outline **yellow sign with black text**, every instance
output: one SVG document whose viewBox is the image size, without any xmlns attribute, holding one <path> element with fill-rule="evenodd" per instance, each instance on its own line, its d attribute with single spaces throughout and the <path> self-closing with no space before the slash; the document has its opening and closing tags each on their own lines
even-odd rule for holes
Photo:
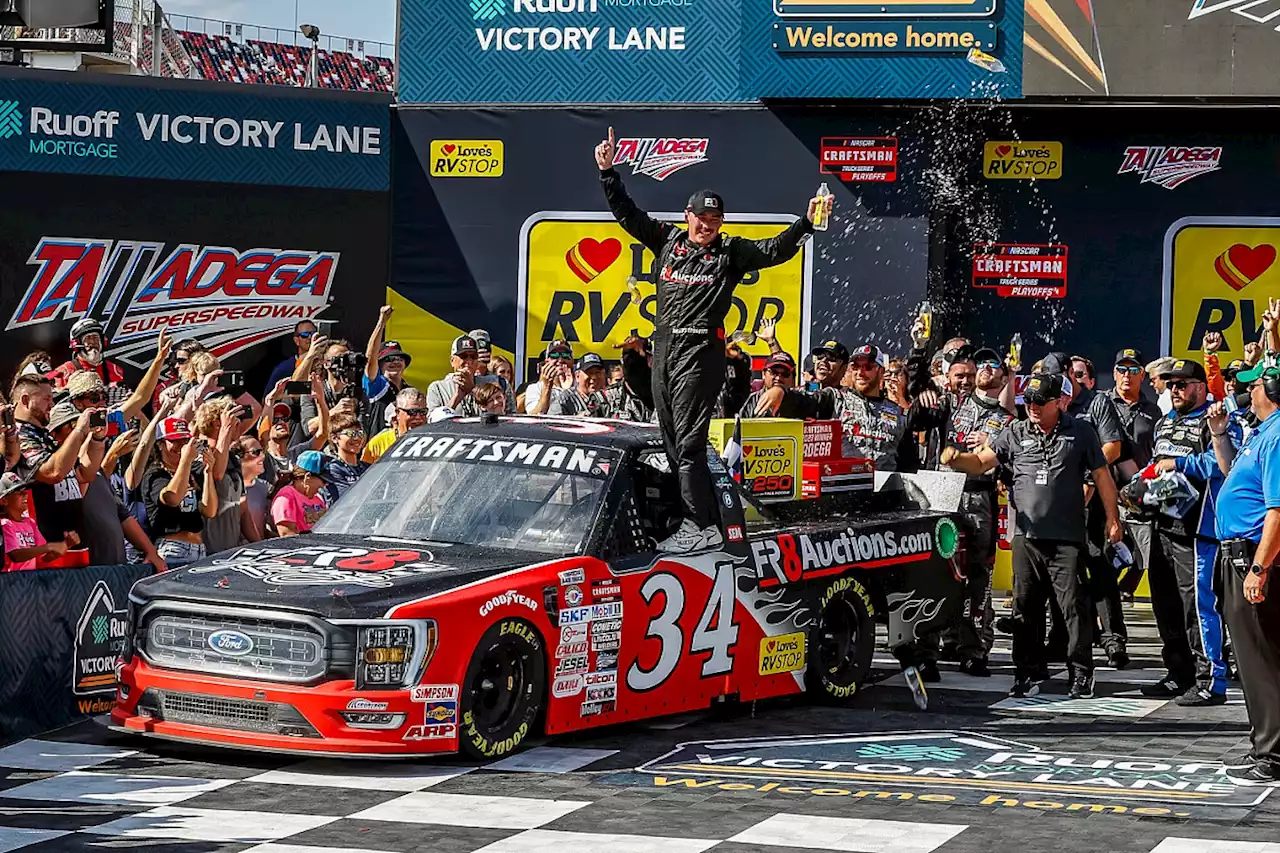
<svg viewBox="0 0 1280 853">
<path fill-rule="evenodd" d="M 500 140 L 432 140 L 430 144 L 430 176 L 437 177 L 496 178 L 503 175 L 505 160 L 504 142 Z"/>
<path fill-rule="evenodd" d="M 742 419 L 740 429 L 743 466 L 742 487 L 762 503 L 799 500 L 802 491 L 803 421 L 778 418 Z M 737 428 L 734 419 L 712 419 L 708 439 L 718 453 L 722 454 Z"/>
<path fill-rule="evenodd" d="M 1177 358 L 1200 358 L 1203 336 L 1208 332 L 1222 332 L 1225 341 L 1220 357 L 1223 363 L 1242 356 L 1245 343 L 1258 341 L 1268 300 L 1280 291 L 1280 266 L 1277 262 L 1277 251 L 1280 247 L 1280 217 L 1188 217 L 1173 224 L 1165 237 L 1164 300 L 1162 350 Z"/>
<path fill-rule="evenodd" d="M 627 234 L 608 213 L 535 213 L 521 229 L 520 310 L 517 333 L 518 353 L 523 362 L 516 369 L 528 377 L 548 342 L 562 338 L 571 342 L 576 356 L 593 351 L 607 360 L 618 359 L 620 345 L 633 333 L 649 337 L 654 331 L 656 296 L 651 271 L 654 255 Z M 725 322 L 726 336 L 738 330 L 757 331 L 764 320 L 775 320 L 778 343 L 799 360 L 807 319 L 804 308 L 811 275 L 812 240 L 808 240 L 790 262 L 747 275 L 736 290 Z M 755 240 L 776 236 L 794 221 L 794 217 L 775 215 L 729 216 L 723 233 Z M 767 356 L 768 346 L 761 341 L 743 348 L 753 355 Z M 681 222 L 675 214 L 654 217 Z"/>
<path fill-rule="evenodd" d="M 1061 142 L 987 141 L 984 146 L 983 174 L 987 179 L 1040 180 L 1056 180 L 1062 176 L 1063 160 L 1063 147 Z"/>
<path fill-rule="evenodd" d="M 774 675 L 800 671 L 806 667 L 806 636 L 802 631 L 773 637 L 765 637 L 760 640 L 758 670 L 760 675 Z"/>
</svg>

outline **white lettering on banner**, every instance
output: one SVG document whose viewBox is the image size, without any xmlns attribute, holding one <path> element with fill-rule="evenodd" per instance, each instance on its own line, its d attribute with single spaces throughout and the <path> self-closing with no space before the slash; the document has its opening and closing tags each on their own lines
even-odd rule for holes
<svg viewBox="0 0 1280 853">
<path fill-rule="evenodd" d="M 596 466 L 597 451 L 593 449 L 571 448 L 561 445 L 515 441 L 499 441 L 483 438 L 427 437 L 410 438 L 398 442 L 389 453 L 394 458 L 462 458 L 484 462 L 502 462 L 589 474 Z M 468 450 L 464 456 L 458 445 Z"/>
<path fill-rule="evenodd" d="M 509 590 L 492 598 L 482 605 L 479 610 L 479 615 L 486 616 L 496 608 L 509 605 L 521 605 L 532 611 L 537 611 L 537 603 L 531 598 L 513 590 Z"/>
<path fill-rule="evenodd" d="M 31 135 L 70 136 L 114 139 L 114 132 L 119 122 L 120 115 L 118 111 L 99 110 L 93 116 L 81 115 L 57 115 L 53 111 L 43 107 L 33 107 L 31 111 L 30 124 Z"/>
<path fill-rule="evenodd" d="M 495 27 L 475 29 L 477 43 L 482 51 L 590 51 L 594 49 L 602 27 Z M 686 50 L 686 26 L 668 27 L 635 27 L 622 29 L 609 27 L 604 43 L 610 51 L 681 51 Z"/>
</svg>

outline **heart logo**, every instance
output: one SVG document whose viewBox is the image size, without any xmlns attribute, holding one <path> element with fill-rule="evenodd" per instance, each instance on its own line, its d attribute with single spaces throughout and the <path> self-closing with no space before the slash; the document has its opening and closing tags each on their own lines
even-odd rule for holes
<svg viewBox="0 0 1280 853">
<path fill-rule="evenodd" d="M 597 241 L 591 238 L 584 238 L 568 250 L 565 257 L 567 265 L 584 283 L 589 283 L 601 274 L 619 258 L 622 252 L 622 244 L 618 239 L 610 238 L 603 241 Z"/>
<path fill-rule="evenodd" d="M 754 445 L 743 445 L 743 454 L 745 458 L 751 456 L 754 450 Z"/>
<path fill-rule="evenodd" d="M 775 650 L 776 644 L 776 640 L 769 640 L 766 646 L 766 652 L 771 653 Z"/>
<path fill-rule="evenodd" d="M 443 152 L 447 155 L 452 155 L 456 150 L 457 146 L 453 144 L 446 144 L 442 146 Z"/>
<path fill-rule="evenodd" d="M 1268 244 L 1261 244 L 1252 248 L 1243 244 L 1234 244 L 1217 258 L 1214 263 L 1215 270 L 1224 281 L 1236 291 L 1240 291 L 1269 269 L 1275 262 L 1277 255 L 1276 248 Z"/>
<path fill-rule="evenodd" d="M 1008 155 L 1012 150 L 1012 145 L 998 145 L 996 148 L 996 152 L 1000 157 L 1004 157 Z"/>
</svg>

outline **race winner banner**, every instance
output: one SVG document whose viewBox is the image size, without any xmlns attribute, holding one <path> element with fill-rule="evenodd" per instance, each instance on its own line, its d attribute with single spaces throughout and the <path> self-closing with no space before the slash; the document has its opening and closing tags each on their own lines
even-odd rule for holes
<svg viewBox="0 0 1280 853">
<path fill-rule="evenodd" d="M 1262 316 L 1270 298 L 1280 292 L 1280 267 L 1277 263 L 1277 250 L 1280 246 L 1280 217 L 1188 217 L 1175 222 L 1166 233 L 1164 259 L 1163 319 L 1161 349 L 1176 358 L 1200 358 L 1203 338 L 1207 332 L 1220 332 L 1224 335 L 1223 363 L 1242 356 L 1244 344 L 1260 340 Z"/>
<path fill-rule="evenodd" d="M 1065 297 L 1067 289 L 1068 248 L 1059 244 L 1051 245 L 991 243 L 987 244 L 975 244 L 972 271 L 974 288 L 994 288 L 1000 297 L 1046 298 L 1060 299 Z"/>
<path fill-rule="evenodd" d="M 529 217 L 521 231 L 517 341 L 518 369 L 528 375 L 548 342 L 562 337 L 573 343 L 575 356 L 592 351 L 607 359 L 618 359 L 619 346 L 633 333 L 648 337 L 653 334 L 656 304 L 652 254 L 627 234 L 607 212 L 546 212 Z M 725 324 L 726 333 L 757 330 L 764 319 L 776 320 L 778 343 L 800 361 L 807 347 L 812 271 L 812 240 L 807 240 L 795 257 L 782 265 L 749 274 L 737 288 Z M 778 235 L 794 221 L 796 216 L 743 214 L 726 217 L 724 234 L 762 240 Z M 761 341 L 744 348 L 753 355 L 768 355 L 768 345 Z M 662 221 L 684 222 L 681 213 L 650 214 Z"/>
</svg>

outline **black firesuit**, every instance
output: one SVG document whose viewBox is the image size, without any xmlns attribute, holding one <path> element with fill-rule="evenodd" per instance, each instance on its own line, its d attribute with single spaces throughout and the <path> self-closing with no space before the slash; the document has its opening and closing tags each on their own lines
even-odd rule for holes
<svg viewBox="0 0 1280 853">
<path fill-rule="evenodd" d="M 706 456 L 710 421 L 725 379 L 725 345 L 723 324 L 736 286 L 750 272 L 784 263 L 796 255 L 804 239 L 813 232 L 811 223 L 804 216 L 775 238 L 757 241 L 721 235 L 707 248 L 691 242 L 685 230 L 673 224 L 658 222 L 639 209 L 626 192 L 619 174 L 610 168 L 601 172 L 601 182 L 610 209 L 623 228 L 655 255 L 653 270 L 657 296 L 652 386 L 654 403 L 668 458 L 678 472 L 685 517 L 704 528 L 716 523 L 716 502 Z"/>
</svg>

